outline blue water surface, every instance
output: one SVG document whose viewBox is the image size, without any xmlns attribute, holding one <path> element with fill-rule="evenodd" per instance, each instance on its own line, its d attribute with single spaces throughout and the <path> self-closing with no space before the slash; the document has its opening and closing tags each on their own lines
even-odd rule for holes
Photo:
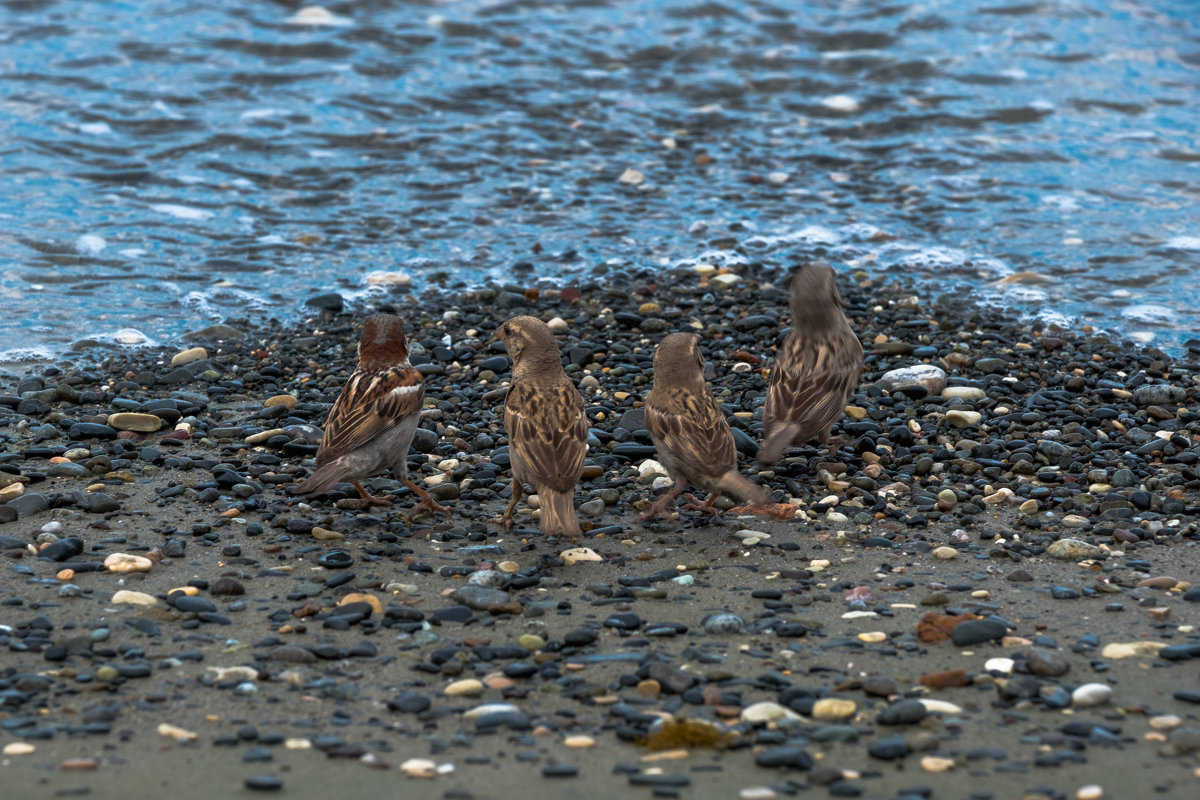
<svg viewBox="0 0 1200 800">
<path fill-rule="evenodd" d="M 453 289 L 485 282 L 572 282 L 605 267 L 631 271 L 705 262 L 747 270 L 825 256 L 840 269 L 916 275 L 935 293 L 953 291 L 1076 327 L 1085 322 L 1178 352 L 1200 332 L 1200 213 L 1200 16 L 1194 3 L 1165 0 L 1076 0 L 1069 2 L 686 2 L 682 0 L 551 2 L 346 2 L 313 9 L 289 2 L 0 0 L 0 359 L 50 358 L 84 342 L 172 343 L 183 333 L 228 317 L 297 317 L 307 296 L 334 289 L 354 300 L 400 283 Z"/>
</svg>

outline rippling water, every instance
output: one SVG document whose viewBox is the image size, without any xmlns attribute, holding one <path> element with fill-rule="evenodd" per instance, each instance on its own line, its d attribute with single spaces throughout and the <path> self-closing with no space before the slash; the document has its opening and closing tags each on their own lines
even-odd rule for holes
<svg viewBox="0 0 1200 800">
<path fill-rule="evenodd" d="M 403 272 L 418 286 L 570 278 L 604 265 L 628 271 L 696 261 L 786 264 L 815 253 L 846 269 L 917 274 L 936 284 L 1061 320 L 1076 317 L 1177 351 L 1200 330 L 1200 213 L 1200 8 L 1179 0 L 1071 0 L 1005 4 L 944 1 L 825 0 L 810 3 L 645 1 L 350 2 L 302 11 L 298 3 L 219 0 L 111 2 L 0 0 L 0 358 L 60 353 L 78 341 L 162 341 L 226 317 L 296 314 L 307 296 L 333 287 L 351 296 Z"/>
</svg>

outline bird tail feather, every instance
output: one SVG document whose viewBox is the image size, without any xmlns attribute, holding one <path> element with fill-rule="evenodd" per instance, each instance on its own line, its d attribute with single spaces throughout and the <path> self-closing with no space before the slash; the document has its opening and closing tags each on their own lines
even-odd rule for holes
<svg viewBox="0 0 1200 800">
<path fill-rule="evenodd" d="M 565 536 L 573 539 L 579 537 L 582 533 L 573 503 L 573 493 L 567 492 L 559 492 L 547 489 L 538 492 L 540 511 L 539 531 L 545 535 L 554 535 Z"/>
<path fill-rule="evenodd" d="M 751 505 L 765 505 L 768 501 L 766 494 L 760 486 L 752 483 L 735 470 L 730 470 L 723 475 L 716 485 L 716 489 L 722 494 L 739 498 Z"/>
<path fill-rule="evenodd" d="M 292 487 L 289 491 L 292 495 L 303 494 L 321 494 L 327 492 L 344 477 L 341 471 L 332 463 L 320 468 L 302 482 Z"/>
<path fill-rule="evenodd" d="M 800 430 L 800 426 L 794 423 L 783 422 L 775 425 L 773 429 L 766 437 L 758 453 L 758 463 L 763 466 L 772 466 L 776 464 L 791 445 L 794 439 Z"/>
</svg>

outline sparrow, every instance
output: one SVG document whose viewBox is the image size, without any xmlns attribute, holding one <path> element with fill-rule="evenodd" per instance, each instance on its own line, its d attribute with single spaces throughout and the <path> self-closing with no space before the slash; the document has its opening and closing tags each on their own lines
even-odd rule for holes
<svg viewBox="0 0 1200 800">
<path fill-rule="evenodd" d="M 339 482 L 349 481 L 359 493 L 363 506 L 392 503 L 392 497 L 372 497 L 359 481 L 389 467 L 394 477 L 420 497 L 420 502 L 412 509 L 450 513 L 450 509 L 437 503 L 426 491 L 408 478 L 407 455 L 419 420 L 424 394 L 423 376 L 410 364 L 403 321 L 394 315 L 379 314 L 368 319 L 358 346 L 358 364 L 330 409 L 316 457 L 316 471 L 301 483 L 291 488 L 291 494 L 318 494 L 326 492 Z"/>
<path fill-rule="evenodd" d="M 512 381 L 505 400 L 504 424 L 509 440 L 509 453 L 513 476 L 511 500 L 505 512 L 494 520 L 508 528 L 513 526 L 513 512 L 524 491 L 524 484 L 532 485 L 540 501 L 539 530 L 544 534 L 578 538 L 582 533 L 573 503 L 574 488 L 582 473 L 587 446 L 588 424 L 581 395 L 563 370 L 559 348 L 546 324 L 532 317 L 520 316 L 508 320 L 496 329 L 495 336 L 504 343 L 513 362 Z"/>
<path fill-rule="evenodd" d="M 737 470 L 735 442 L 728 422 L 703 377 L 704 360 L 695 333 L 671 333 L 657 347 L 653 362 L 653 386 L 645 401 L 645 421 L 660 459 L 675 484 L 656 501 L 650 510 L 640 516 L 643 521 L 659 515 L 669 517 L 667 508 L 689 483 L 710 493 L 704 505 L 695 504 L 688 507 L 715 514 L 714 499 L 721 494 L 738 497 L 751 505 L 747 510 L 766 509 L 768 502 L 763 490 L 743 477 Z"/>
<path fill-rule="evenodd" d="M 758 455 L 760 466 L 773 466 L 791 445 L 816 439 L 824 446 L 832 424 L 843 416 L 846 403 L 858 383 L 863 361 L 862 347 L 842 309 L 842 302 L 836 286 L 834 270 L 826 264 L 801 266 L 793 276 L 789 292 L 791 327 L 771 370 L 764 410 L 764 441 Z"/>
</svg>

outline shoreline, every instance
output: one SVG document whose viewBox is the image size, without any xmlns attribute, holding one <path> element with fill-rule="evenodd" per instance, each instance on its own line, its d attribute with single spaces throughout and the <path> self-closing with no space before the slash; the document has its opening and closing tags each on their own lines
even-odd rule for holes
<svg viewBox="0 0 1200 800">
<path fill-rule="evenodd" d="M 309 468 L 318 423 L 351 368 L 363 312 L 243 329 L 241 341 L 191 341 L 153 353 L 122 353 L 35 379 L 0 374 L 0 492 L 23 479 L 18 519 L 0 522 L 7 581 L 1 589 L 0 686 L 8 713 L 0 742 L 33 752 L 4 754 L 0 774 L 24 798 L 86 786 L 94 797 L 153 787 L 183 797 L 242 791 L 245 778 L 272 774 L 293 795 L 349 787 L 373 797 L 429 769 L 432 790 L 459 797 L 509 797 L 532 788 L 549 796 L 786 796 L 804 786 L 839 797 L 1076 797 L 1089 783 L 1118 798 L 1158 785 L 1157 797 L 1194 796 L 1200 743 L 1190 659 L 1200 657 L 1196 623 L 1200 567 L 1195 368 L 1131 343 L 1055 330 L 1025 331 L 998 312 L 895 287 L 839 283 L 867 359 L 837 455 L 804 448 L 768 474 L 751 469 L 768 361 L 788 315 L 781 274 L 703 279 L 691 270 L 666 270 L 532 295 L 515 286 L 451 297 L 391 295 L 427 383 L 426 407 L 409 470 L 454 516 L 407 520 L 408 493 L 391 507 L 363 514 L 336 499 L 291 499 L 283 490 Z M 577 497 L 589 560 L 566 564 L 571 543 L 542 540 L 525 505 L 511 536 L 486 522 L 506 501 L 501 397 L 509 366 L 489 338 L 499 320 L 522 313 L 563 319 L 561 348 L 588 406 L 594 439 Z M 793 521 L 681 513 L 677 525 L 636 522 L 654 483 L 637 469 L 654 452 L 636 419 L 655 343 L 670 331 L 701 332 L 715 393 L 731 414 L 743 471 L 804 514 Z M 661 714 L 722 725 L 727 749 L 655 756 L 637 744 Z M 913 382 L 880 388 L 886 372 L 919 363 L 942 364 L 951 393 Z M 103 431 L 115 412 L 159 417 L 163 428 L 149 433 Z M 97 565 L 116 553 L 150 558 L 149 571 L 114 572 Z M 955 617 L 954 641 L 940 639 L 926 613 Z M 146 606 L 113 602 L 119 590 L 139 591 Z M 140 758 L 164 765 L 155 775 L 130 774 Z M 59 560 L 38 560 L 28 548 L 49 542 Z M 396 482 L 380 477 L 365 482 L 372 492 L 396 491 Z M 203 359 L 170 361 L 195 345 L 207 348 Z"/>
</svg>

